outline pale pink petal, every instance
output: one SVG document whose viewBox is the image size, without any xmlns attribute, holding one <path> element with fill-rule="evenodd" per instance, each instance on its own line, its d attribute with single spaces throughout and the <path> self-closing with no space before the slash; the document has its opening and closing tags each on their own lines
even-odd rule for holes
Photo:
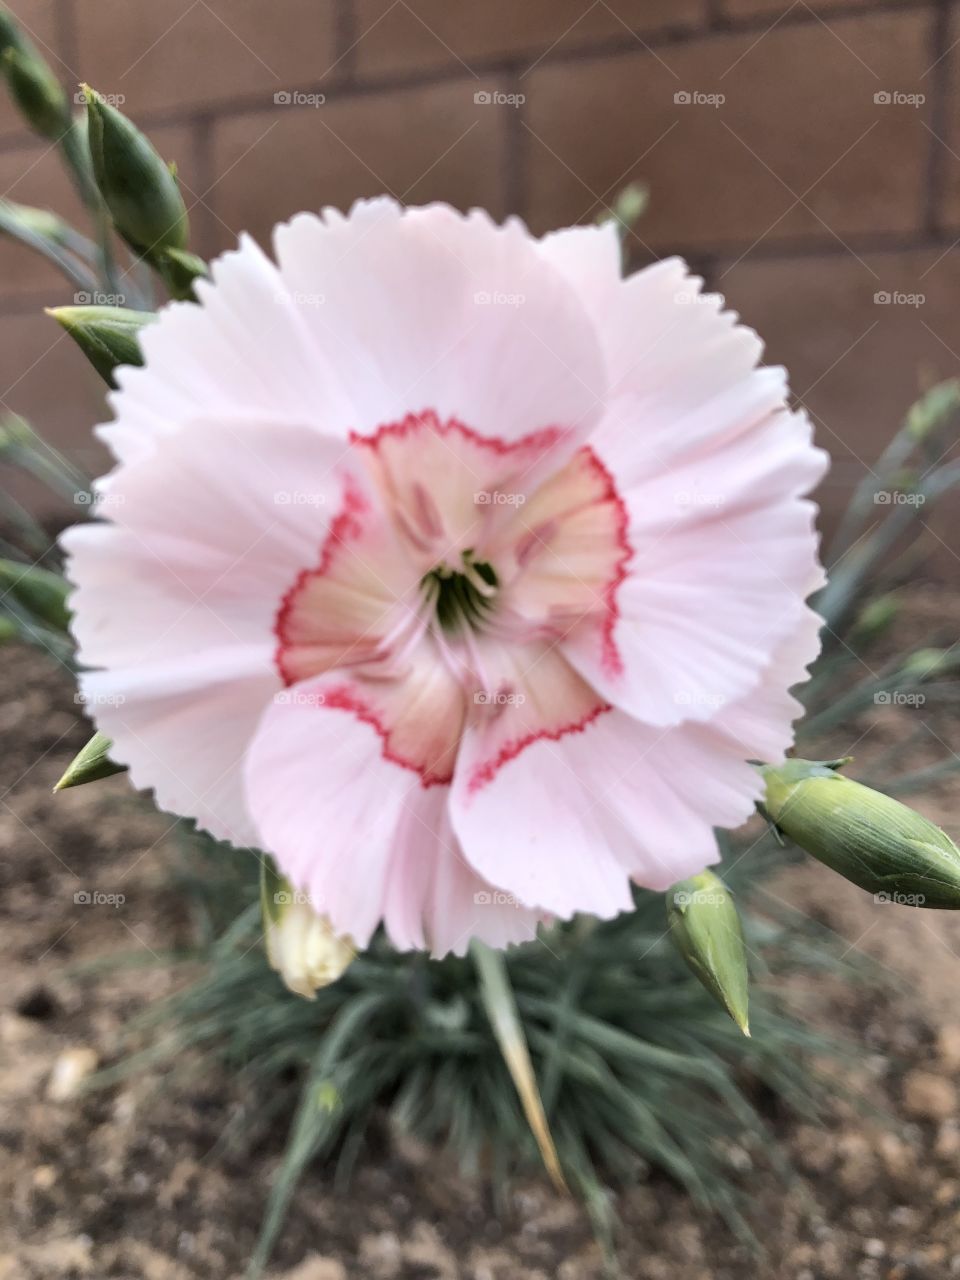
<svg viewBox="0 0 960 1280">
<path fill-rule="evenodd" d="M 277 257 L 288 288 L 324 297 L 325 304 L 302 312 L 316 340 L 332 354 L 354 399 L 357 414 L 343 427 L 366 433 L 429 408 L 442 420 L 455 418 L 476 431 L 509 442 L 548 428 L 560 428 L 581 438 L 598 419 L 607 381 L 593 326 L 573 289 L 543 257 L 519 221 L 499 226 L 479 210 L 465 217 L 444 204 L 406 212 L 390 199 L 358 202 L 347 217 L 328 209 L 321 217 L 302 213 L 274 233 Z"/>
<path fill-rule="evenodd" d="M 249 748 L 244 765 L 247 802 L 258 833 L 258 845 L 271 854 L 296 888 L 309 895 L 314 910 L 328 916 L 336 933 L 349 935 L 360 948 L 365 947 L 384 913 L 386 889 L 396 834 L 404 806 L 415 798 L 422 785 L 418 774 L 384 757 L 376 730 L 353 714 L 326 706 L 324 677 L 291 687 L 271 701 Z"/>
<path fill-rule="evenodd" d="M 464 953 L 473 937 L 499 948 L 533 938 L 542 914 L 525 909 L 514 896 L 485 882 L 464 858 L 452 828 L 449 810 L 449 787 L 436 787 L 409 794 L 400 819 L 385 900 L 385 926 L 392 943 L 400 949 L 427 949 L 435 956 Z"/>
<path fill-rule="evenodd" d="M 623 448 L 627 424 L 598 433 L 594 445 L 616 481 L 628 515 L 627 539 L 634 551 L 616 598 L 617 620 L 611 632 L 598 619 L 574 631 L 564 643 L 569 657 L 609 700 L 649 723 L 664 725 L 687 719 L 709 720 L 720 706 L 747 695 L 757 684 L 771 649 L 797 625 L 804 601 L 823 581 L 814 571 L 818 539 L 814 525 L 815 507 L 802 497 L 822 476 L 825 455 L 812 447 L 806 416 L 782 411 L 751 422 L 748 394 L 739 431 L 727 416 L 728 432 L 664 469 L 644 457 L 640 442 Z M 611 642 L 621 660 L 619 668 L 607 660 Z M 615 447 L 606 447 L 611 435 L 618 437 Z"/>
<path fill-rule="evenodd" d="M 351 402 L 326 346 L 319 345 L 302 315 L 317 303 L 311 298 L 291 292 L 275 266 L 249 236 L 241 236 L 238 249 L 225 254 L 211 264 L 211 281 L 196 284 L 199 303 L 183 302 L 162 307 L 156 321 L 139 334 L 146 366 L 121 368 L 116 377 L 120 389 L 109 396 L 116 420 L 96 430 L 118 458 L 130 460 L 149 455 L 156 440 L 182 429 L 198 417 L 231 417 L 238 434 L 247 422 L 254 425 L 265 420 L 309 425 L 324 432 L 342 436 L 352 418 Z"/>
<path fill-rule="evenodd" d="M 263 426 L 245 432 L 241 442 L 228 424 L 198 423 L 195 433 L 182 432 L 157 442 L 155 455 L 117 470 L 103 511 L 112 520 L 74 528 L 64 535 L 74 632 L 83 664 L 106 669 L 82 677 L 88 708 L 98 726 L 113 739 L 113 758 L 130 765 L 132 782 L 139 787 L 154 787 L 160 807 L 195 818 L 214 834 L 247 845 L 252 840 L 240 783 L 239 761 L 266 704 L 284 686 L 275 662 L 275 622 L 284 592 L 304 566 L 317 562 L 328 525 L 335 520 L 348 485 L 363 484 L 362 473 L 351 474 L 341 444 L 302 428 Z"/>
<path fill-rule="evenodd" d="M 606 362 L 609 380 L 608 403 L 625 394 L 637 398 L 642 415 L 641 422 L 669 414 L 675 420 L 733 387 L 754 369 L 763 347 L 753 330 L 738 325 L 735 313 L 722 311 L 722 297 L 701 294 L 702 280 L 690 274 L 682 258 L 665 259 L 622 280 L 619 253 L 615 253 L 616 232 L 611 224 L 595 229 L 576 228 L 546 237 L 539 245 L 541 255 L 557 268 L 577 291 L 595 323 Z"/>
<path fill-rule="evenodd" d="M 721 708 L 712 723 L 733 741 L 744 758 L 779 764 L 793 743 L 793 723 L 803 715 L 803 706 L 790 691 L 808 680 L 808 669 L 820 652 L 823 619 L 809 607 L 803 606 L 791 628 L 774 649 L 770 663 L 764 670 L 756 687 L 746 696 Z"/>
<path fill-rule="evenodd" d="M 81 662 L 93 666 L 146 661 L 230 642 L 268 643 L 283 593 L 302 569 L 316 563 L 330 522 L 338 515 L 348 478 L 353 487 L 363 483 L 362 472 L 349 464 L 343 445 L 304 428 L 262 424 L 238 434 L 231 423 L 195 421 L 188 429 L 159 443 L 153 456 L 117 469 L 99 510 L 110 520 L 72 528 L 61 539 L 68 556 L 67 575 L 76 589 L 70 600 Z"/>
<path fill-rule="evenodd" d="M 523 904 L 567 917 L 579 910 L 607 917 L 630 908 L 629 880 L 658 891 L 717 860 L 714 826 L 739 826 L 750 814 L 761 791 L 756 771 L 743 761 L 739 746 L 710 726 L 688 724 L 660 730 L 641 724 L 619 711 L 610 710 L 591 719 L 580 732 L 536 740 L 494 772 L 475 769 L 475 744 L 467 737 L 455 777 L 452 801 L 453 824 L 466 857 L 481 875 L 513 892 Z"/>
<path fill-rule="evenodd" d="M 139 789 L 152 789 L 159 809 L 193 818 L 202 829 L 241 848 L 255 845 L 258 840 L 247 809 L 242 776 L 242 759 L 263 712 L 280 685 L 272 665 L 272 646 L 234 644 L 167 659 L 156 657 L 146 664 L 82 673 L 79 679 L 83 700 L 98 728 L 112 740 L 111 759 L 128 766 L 131 783 Z"/>
</svg>

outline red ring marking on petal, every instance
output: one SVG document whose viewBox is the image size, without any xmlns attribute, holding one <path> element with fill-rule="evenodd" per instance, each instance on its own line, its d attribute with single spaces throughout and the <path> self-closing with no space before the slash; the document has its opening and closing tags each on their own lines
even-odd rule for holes
<svg viewBox="0 0 960 1280">
<path fill-rule="evenodd" d="M 611 579 L 604 589 L 604 599 L 606 614 L 601 631 L 602 637 L 601 662 L 610 676 L 621 676 L 624 671 L 623 660 L 615 641 L 615 628 L 621 617 L 617 596 L 620 586 L 626 578 L 629 563 L 633 555 L 633 550 L 628 537 L 629 517 L 625 503 L 618 490 L 612 474 L 596 453 L 588 445 L 584 449 L 590 465 L 602 480 L 604 491 L 601 501 L 613 503 L 616 511 L 616 538 L 621 550 Z"/>
<path fill-rule="evenodd" d="M 558 443 L 570 433 L 567 429 L 553 426 L 534 431 L 514 441 L 508 441 L 501 437 L 480 432 L 451 417 L 442 422 L 434 410 L 427 409 L 410 413 L 398 422 L 380 425 L 372 433 L 349 432 L 349 442 L 376 449 L 385 436 L 406 438 L 413 432 L 426 429 L 440 435 L 458 434 L 467 441 L 480 447 L 489 449 L 501 457 L 531 449 L 547 449 Z"/>
<path fill-rule="evenodd" d="M 293 610 L 300 592 L 307 582 L 328 572 L 334 556 L 350 539 L 358 537 L 362 530 L 361 517 L 368 509 L 367 500 L 349 474 L 345 481 L 342 506 L 332 521 L 322 544 L 319 561 L 316 566 L 302 569 L 283 596 L 274 621 L 273 629 L 277 642 L 274 654 L 274 661 L 280 675 L 288 687 L 298 679 L 285 669 L 285 655 L 290 646 L 287 631 Z"/>
<path fill-rule="evenodd" d="M 602 714 L 612 710 L 611 704 L 600 703 L 579 720 L 552 730 L 545 729 L 533 732 L 503 745 L 495 757 L 478 765 L 472 770 L 467 783 L 468 793 L 474 794 L 492 781 L 497 774 L 505 765 L 518 756 L 528 747 L 541 740 L 557 741 L 571 733 L 581 733 Z"/>
<path fill-rule="evenodd" d="M 407 759 L 395 751 L 390 744 L 390 733 L 376 712 L 358 696 L 348 684 L 327 691 L 324 695 L 324 706 L 353 713 L 358 719 L 372 727 L 381 739 L 383 758 L 411 771 L 419 777 L 422 787 L 427 789 L 433 786 L 450 784 L 453 776 L 453 768 L 444 773 L 434 769 L 432 765 L 422 766 Z"/>
</svg>

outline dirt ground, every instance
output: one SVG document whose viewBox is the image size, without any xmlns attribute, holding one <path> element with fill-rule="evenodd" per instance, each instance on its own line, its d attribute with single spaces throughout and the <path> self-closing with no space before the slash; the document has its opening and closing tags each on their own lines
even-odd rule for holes
<svg viewBox="0 0 960 1280">
<path fill-rule="evenodd" d="M 166 1091 L 152 1074 L 98 1093 L 77 1096 L 75 1082 L 95 1064 L 111 1061 L 124 1020 L 172 987 L 172 974 L 161 965 L 83 975 L 77 966 L 116 951 L 163 950 L 184 926 L 182 907 L 165 883 L 169 821 L 132 796 L 123 777 L 54 798 L 49 789 L 84 738 L 69 678 L 42 655 L 10 647 L 0 652 L 0 731 L 4 745 L 0 801 L 0 1280 L 107 1280 L 240 1280 L 253 1243 L 281 1138 L 243 1161 L 216 1143 L 236 1103 L 227 1079 L 201 1079 L 188 1091 Z M 788 871 L 770 886 L 777 896 L 809 911 L 906 978 L 904 993 L 888 999 L 858 994 L 837 1014 L 863 1051 L 853 1084 L 887 1116 L 869 1121 L 841 1108 L 824 1130 L 772 1110 L 771 1123 L 802 1176 L 789 1194 L 760 1175 L 752 1186 L 755 1221 L 769 1251 L 762 1261 L 734 1241 L 722 1225 L 697 1213 L 673 1183 L 657 1174 L 620 1197 L 620 1263 L 630 1280 L 937 1280 L 960 1275 L 960 917 L 875 903 L 814 864 Z M 349 1193 L 336 1192 L 323 1168 L 309 1174 L 298 1196 L 274 1260 L 273 1280 L 600 1280 L 603 1262 L 582 1211 L 535 1180 L 514 1191 L 506 1216 L 495 1216 L 487 1191 L 464 1182 L 430 1152 L 387 1140 L 366 1154 Z M 917 736 L 917 708 L 879 707 L 856 726 L 865 757 Z M 918 805 L 956 835 L 960 826 L 960 784 L 953 780 L 924 795 Z M 930 730 L 912 749 L 920 766 L 956 739 L 956 710 L 929 716 Z M 919 597 L 914 622 L 919 636 L 942 622 L 942 603 L 935 593 Z"/>
</svg>

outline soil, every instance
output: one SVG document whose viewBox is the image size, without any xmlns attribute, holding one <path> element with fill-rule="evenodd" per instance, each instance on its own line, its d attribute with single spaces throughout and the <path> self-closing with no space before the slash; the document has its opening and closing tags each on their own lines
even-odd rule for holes
<svg viewBox="0 0 960 1280">
<path fill-rule="evenodd" d="M 0 726 L 4 743 L 0 815 L 0 958 L 0 1280 L 241 1280 L 283 1136 L 242 1160 L 217 1142 L 237 1103 L 229 1079 L 206 1077 L 173 1091 L 153 1071 L 96 1093 L 77 1088 L 92 1068 L 112 1061 L 125 1020 L 173 986 L 168 966 L 82 969 L 118 952 L 163 952 L 188 929 L 181 904 L 168 886 L 171 821 L 131 794 L 123 777 L 54 797 L 50 788 L 85 737 L 69 676 L 44 654 L 7 647 L 0 671 Z M 789 1192 L 758 1172 L 749 1185 L 766 1257 L 759 1260 L 657 1172 L 618 1198 L 620 1266 L 630 1280 L 940 1280 L 960 1273 L 960 917 L 875 902 L 814 864 L 785 871 L 770 887 L 777 896 L 810 912 L 904 977 L 901 993 L 887 998 L 853 991 L 827 1009 L 815 986 L 804 993 L 813 1018 L 839 1019 L 862 1050 L 862 1063 L 844 1080 L 879 1109 L 870 1120 L 839 1103 L 829 1125 L 816 1127 L 771 1108 L 771 1125 L 801 1175 Z M 348 1191 L 335 1190 L 329 1170 L 315 1168 L 302 1184 L 273 1262 L 272 1280 L 600 1280 L 604 1263 L 582 1210 L 535 1179 L 512 1191 L 506 1213 L 495 1213 L 488 1190 L 467 1182 L 429 1150 L 387 1139 L 365 1155 Z M 911 768 L 934 760 L 956 736 L 956 710 L 924 711 L 929 730 L 918 735 L 917 707 L 879 706 L 856 724 L 858 764 L 910 740 Z M 960 782 L 953 777 L 921 796 L 918 807 L 958 835 Z M 944 624 L 943 595 L 920 593 L 911 600 L 910 631 L 922 645 Z"/>
</svg>

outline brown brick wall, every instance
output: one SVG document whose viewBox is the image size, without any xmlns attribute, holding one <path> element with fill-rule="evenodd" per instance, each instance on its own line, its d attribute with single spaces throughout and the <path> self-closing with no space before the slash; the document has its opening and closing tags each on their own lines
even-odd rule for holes
<svg viewBox="0 0 960 1280">
<path fill-rule="evenodd" d="M 527 0 L 26 0 L 7 0 L 72 86 L 86 78 L 103 92 L 125 95 L 125 110 L 149 130 L 183 175 L 198 250 L 210 254 L 230 245 L 242 228 L 265 238 L 272 223 L 299 210 L 386 190 L 411 202 L 439 199 L 524 215 L 536 230 L 591 218 L 632 178 L 649 182 L 653 201 L 633 243 L 637 263 L 675 251 L 685 253 L 767 339 L 769 359 L 784 362 L 838 464 L 823 497 L 829 507 L 877 453 L 920 385 L 960 372 L 960 109 L 955 75 L 960 55 L 960 3 L 933 0 Z M 93 462 L 87 431 L 101 396 L 78 357 L 37 311 L 70 295 L 48 268 L 6 245 L 0 247 L 0 398 Z M 7 101 L 0 103 L 0 189 L 15 199 L 73 209 L 72 195 L 45 147 L 24 132 Z M 495 91 L 524 97 L 520 107 L 478 102 L 475 95 Z M 923 304 L 876 303 L 877 293 L 923 295 Z M 922 96 L 923 102 L 875 100 L 882 94 Z M 310 94 L 324 96 L 320 106 L 296 100 Z"/>
</svg>

